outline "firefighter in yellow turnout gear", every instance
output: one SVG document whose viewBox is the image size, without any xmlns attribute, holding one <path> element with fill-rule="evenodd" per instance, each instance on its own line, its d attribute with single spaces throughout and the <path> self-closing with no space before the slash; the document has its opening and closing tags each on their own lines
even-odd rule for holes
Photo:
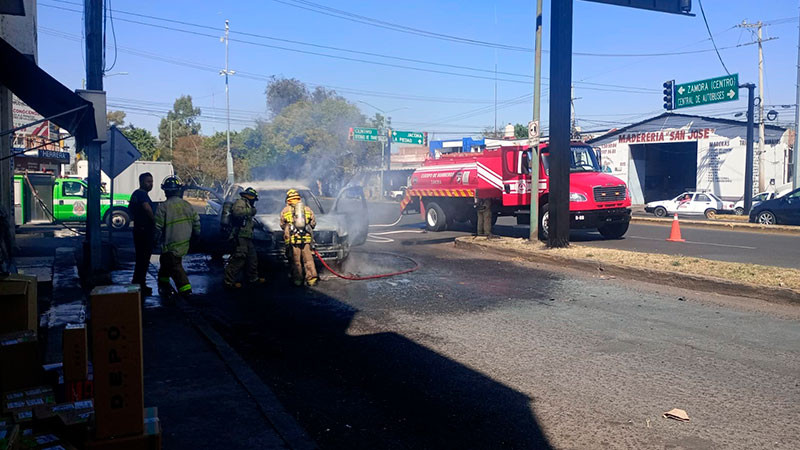
<svg viewBox="0 0 800 450">
<path fill-rule="evenodd" d="M 254 205 L 258 200 L 257 191 L 251 187 L 240 192 L 240 198 L 235 201 L 231 207 L 231 223 L 232 227 L 231 236 L 235 246 L 234 251 L 225 269 L 224 280 L 226 288 L 240 288 L 242 284 L 235 279 L 244 268 L 246 278 L 249 283 L 263 283 L 264 279 L 258 276 L 258 261 L 256 249 L 253 242 L 254 217 L 257 211 Z"/>
<path fill-rule="evenodd" d="M 280 225 L 284 232 L 284 240 L 287 247 L 287 255 L 290 261 L 293 281 L 296 286 L 302 286 L 304 277 L 309 286 L 317 285 L 318 277 L 311 248 L 313 240 L 313 230 L 316 226 L 316 220 L 313 211 L 302 203 L 302 199 L 297 190 L 291 189 L 287 191 L 286 200 L 287 206 L 282 210 L 280 218 Z"/>
<path fill-rule="evenodd" d="M 192 236 L 200 236 L 200 225 L 199 216 L 189 203 L 182 199 L 183 184 L 177 176 L 170 176 L 165 179 L 161 186 L 167 196 L 167 200 L 157 208 L 155 216 L 155 242 L 161 243 L 160 267 L 158 275 L 158 284 L 160 293 L 170 289 L 170 278 L 174 281 L 177 290 L 183 297 L 192 294 L 192 288 L 182 264 L 182 259 L 188 252 Z"/>
</svg>

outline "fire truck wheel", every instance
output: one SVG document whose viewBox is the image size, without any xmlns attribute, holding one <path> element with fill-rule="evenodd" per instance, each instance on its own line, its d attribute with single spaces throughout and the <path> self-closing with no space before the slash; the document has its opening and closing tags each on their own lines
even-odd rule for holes
<svg viewBox="0 0 800 450">
<path fill-rule="evenodd" d="M 597 229 L 603 237 L 607 239 L 620 239 L 627 231 L 629 227 L 629 223 L 625 222 L 626 223 L 618 223 L 605 225 Z"/>
<path fill-rule="evenodd" d="M 549 203 L 542 206 L 540 214 L 540 221 L 539 225 L 538 232 L 539 239 L 544 241 L 548 240 L 549 232 L 548 234 L 549 218 Z"/>
<path fill-rule="evenodd" d="M 427 205 L 426 218 L 426 228 L 430 231 L 442 231 L 445 229 L 447 222 L 447 218 L 443 209 L 436 203 L 431 203 Z"/>
</svg>

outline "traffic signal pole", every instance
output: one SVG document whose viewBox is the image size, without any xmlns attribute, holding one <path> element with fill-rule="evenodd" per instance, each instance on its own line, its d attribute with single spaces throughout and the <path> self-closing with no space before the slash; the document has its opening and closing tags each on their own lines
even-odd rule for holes
<svg viewBox="0 0 800 450">
<path fill-rule="evenodd" d="M 569 222 L 570 156 L 569 158 L 571 135 L 570 125 L 571 105 L 572 28 L 573 0 L 557 0 L 551 2 L 550 77 L 549 125 L 550 131 L 549 153 L 550 157 L 550 181 L 548 232 L 549 238 L 548 246 L 552 248 L 568 247 L 569 243 Z"/>
</svg>

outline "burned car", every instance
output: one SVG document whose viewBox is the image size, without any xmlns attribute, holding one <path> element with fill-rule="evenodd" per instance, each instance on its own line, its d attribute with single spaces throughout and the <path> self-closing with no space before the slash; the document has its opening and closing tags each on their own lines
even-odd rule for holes
<svg viewBox="0 0 800 450">
<path fill-rule="evenodd" d="M 205 214 L 200 215 L 202 232 L 195 246 L 196 251 L 219 257 L 231 251 L 227 235 L 222 230 L 221 223 L 222 207 L 225 202 L 234 202 L 244 188 L 252 186 L 258 193 L 259 199 L 256 205 L 257 213 L 255 217 L 254 240 L 259 258 L 282 263 L 286 258 L 283 232 L 280 227 L 280 213 L 286 204 L 285 199 L 287 190 L 291 188 L 297 189 L 306 205 L 315 213 L 317 225 L 314 231 L 314 246 L 326 262 L 338 264 L 344 261 L 349 255 L 351 247 L 363 244 L 367 237 L 368 227 L 367 208 L 363 190 L 360 186 L 354 186 L 343 189 L 332 205 L 330 212 L 326 212 L 321 203 L 308 187 L 297 187 L 280 183 L 253 183 L 246 186 L 236 184 L 228 188 L 223 198 L 215 193 L 216 200 L 209 200 Z"/>
</svg>

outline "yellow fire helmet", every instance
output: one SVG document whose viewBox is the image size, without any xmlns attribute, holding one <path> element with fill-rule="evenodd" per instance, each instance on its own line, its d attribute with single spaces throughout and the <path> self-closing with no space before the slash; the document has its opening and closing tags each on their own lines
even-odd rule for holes
<svg viewBox="0 0 800 450">
<path fill-rule="evenodd" d="M 301 200 L 301 197 L 299 193 L 296 189 L 289 189 L 286 194 L 286 202 L 288 203 L 292 203 Z"/>
</svg>

